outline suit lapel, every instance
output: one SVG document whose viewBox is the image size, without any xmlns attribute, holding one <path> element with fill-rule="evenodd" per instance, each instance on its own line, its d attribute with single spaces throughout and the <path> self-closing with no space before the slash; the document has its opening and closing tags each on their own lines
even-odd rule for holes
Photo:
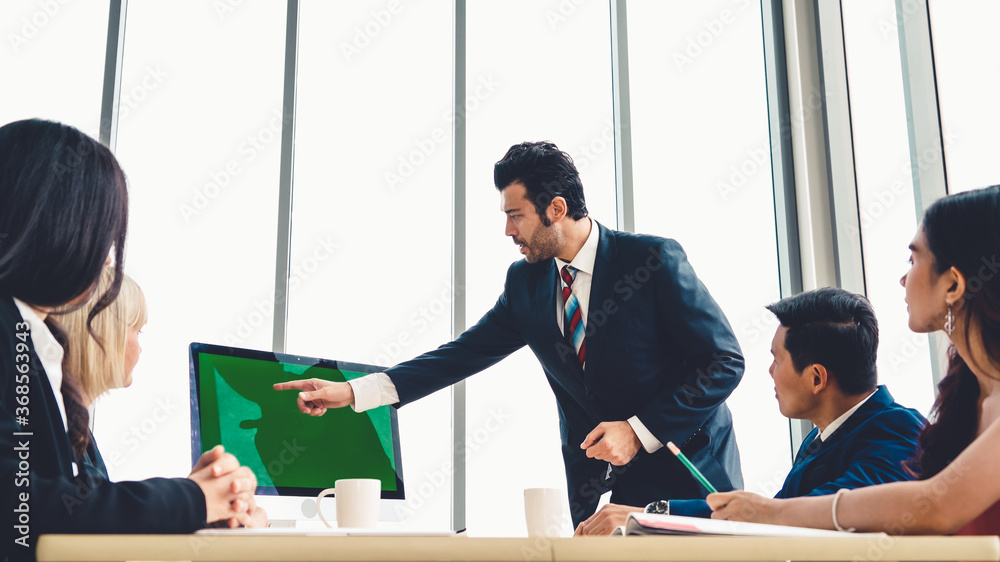
<svg viewBox="0 0 1000 562">
<path fill-rule="evenodd" d="M 826 444 L 828 445 L 837 441 L 852 433 L 862 422 L 868 419 L 877 412 L 883 410 L 893 402 L 893 398 L 884 385 L 880 385 L 874 394 L 827 439 Z"/>
<path fill-rule="evenodd" d="M 608 319 L 604 313 L 595 317 L 601 322 L 594 322 L 595 312 L 602 309 L 605 303 L 611 299 L 614 284 L 619 275 L 618 252 L 614 236 L 612 232 L 595 221 L 594 224 L 598 226 L 600 235 L 591 288 L 586 327 L 586 334 L 587 356 L 585 370 L 585 383 L 590 388 L 594 383 L 607 331 Z"/>
<path fill-rule="evenodd" d="M 549 259 L 545 268 L 541 268 L 541 275 L 537 280 L 537 289 L 534 296 L 533 309 L 539 317 L 539 325 L 543 327 L 543 331 L 546 337 L 565 339 L 559 328 L 556 317 L 556 300 L 559 296 L 556 291 L 557 275 L 554 260 Z"/>
<path fill-rule="evenodd" d="M 814 428 L 803 440 L 803 442 L 794 460 L 794 464 L 799 464 L 816 455 L 825 443 L 819 438 L 818 428 Z"/>
<path fill-rule="evenodd" d="M 806 469 L 815 459 L 824 443 L 819 439 L 818 429 L 814 428 L 806 437 L 803 442 L 795 457 L 792 468 L 786 477 L 781 489 L 775 497 L 782 498 L 794 497 L 802 495 L 800 490 L 803 477 Z"/>
</svg>

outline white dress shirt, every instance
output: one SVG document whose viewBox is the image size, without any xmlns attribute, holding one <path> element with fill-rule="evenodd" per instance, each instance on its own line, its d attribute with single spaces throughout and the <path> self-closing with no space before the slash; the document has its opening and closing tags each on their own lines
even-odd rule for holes
<svg viewBox="0 0 1000 562">
<path fill-rule="evenodd" d="M 589 219 L 591 227 L 588 238 L 571 262 L 566 262 L 558 258 L 554 258 L 558 276 L 553 281 L 556 285 L 556 295 L 561 295 L 561 283 L 558 273 L 564 265 L 569 265 L 578 270 L 572 286 L 573 293 L 576 295 L 584 328 L 586 328 L 591 288 L 599 241 L 599 229 L 595 220 Z M 348 381 L 352 388 L 355 398 L 352 408 L 358 412 L 381 406 L 394 404 L 399 401 L 398 394 L 389 376 L 384 373 L 376 373 Z M 652 434 L 635 415 L 627 420 L 647 452 L 651 453 L 663 447 L 662 443 Z M 564 332 L 565 316 L 562 298 L 556 298 L 555 314 L 560 332 Z"/>
<path fill-rule="evenodd" d="M 866 402 L 877 392 L 877 389 L 875 390 L 864 399 L 833 421 L 820 433 L 819 437 L 821 441 L 825 441 L 840 427 Z"/>
<path fill-rule="evenodd" d="M 61 390 L 63 373 L 61 367 L 64 351 L 44 322 L 29 305 L 18 299 L 14 298 L 15 303 L 20 312 L 22 318 L 29 326 L 33 348 L 40 361 L 49 381 L 56 402 L 60 412 L 64 430 L 68 427 L 66 411 Z"/>
<path fill-rule="evenodd" d="M 599 242 L 599 230 L 596 226 L 596 221 L 590 220 L 591 224 L 590 232 L 586 241 L 571 262 L 566 262 L 557 257 L 555 259 L 557 274 L 555 281 L 556 287 L 556 316 L 560 332 L 565 333 L 564 327 L 566 322 L 563 299 L 561 297 L 562 292 L 561 271 L 564 266 L 568 265 L 578 270 L 572 285 L 572 292 L 576 296 L 581 313 L 581 321 L 586 329 L 589 309 L 589 303 L 594 270 Z"/>
</svg>

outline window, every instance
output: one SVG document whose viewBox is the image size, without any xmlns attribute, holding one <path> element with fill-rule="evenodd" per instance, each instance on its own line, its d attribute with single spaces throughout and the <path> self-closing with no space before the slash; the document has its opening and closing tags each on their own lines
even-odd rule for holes
<svg viewBox="0 0 1000 562">
<path fill-rule="evenodd" d="M 113 479 L 134 479 L 165 475 L 184 476 L 191 472 L 187 346 L 193 341 L 270 349 L 280 145 L 284 12 L 282 4 L 244 4 L 230 12 L 217 13 L 210 3 L 187 0 L 168 4 L 135 2 L 128 5 L 117 154 L 128 178 L 130 190 L 130 224 L 125 270 L 141 285 L 149 306 L 149 321 L 140 340 L 144 350 L 129 391 L 112 393 L 98 404 L 94 433 Z"/>
<path fill-rule="evenodd" d="M 691 3 L 629 2 L 629 20 L 636 230 L 676 239 L 683 246 L 695 270 L 727 316 L 740 343 L 746 362 L 744 377 L 728 402 L 733 414 L 746 489 L 772 495 L 779 490 L 790 465 L 787 419 L 779 414 L 768 369 L 771 362 L 770 344 L 777 322 L 764 306 L 780 298 L 763 50 L 760 3 L 721 1 Z"/>
<path fill-rule="evenodd" d="M 6 85 L 0 110 L 0 124 L 24 119 L 39 118 L 63 122 L 98 138 L 109 7 L 108 0 L 82 3 L 38 2 L 30 0 L 17 0 L 0 3 L 0 21 L 4 22 L 4 45 L 0 49 L 0 68 L 4 69 Z"/>
<path fill-rule="evenodd" d="M 928 0 L 942 133 L 945 145 L 944 149 L 949 193 L 953 193 L 1000 183 L 1000 164 L 997 159 L 1000 148 L 1000 140 L 996 133 L 1000 126 L 1000 109 L 996 102 L 996 93 L 1000 88 L 1000 54 L 991 36 L 992 24 L 1000 18 L 1000 4 L 987 0 L 952 2 Z"/>
<path fill-rule="evenodd" d="M 934 385 L 931 372 L 928 336 L 909 331 L 904 291 L 898 280 L 907 271 L 908 247 L 917 227 L 911 172 L 898 37 L 895 26 L 896 14 L 893 0 L 843 2 L 842 7 L 859 209 L 867 294 L 875 310 L 879 325 L 878 373 L 880 383 L 885 384 L 899 403 L 928 414 L 934 398 Z"/>
<path fill-rule="evenodd" d="M 289 286 L 288 351 L 389 367 L 451 340 L 451 207 L 452 5 L 444 2 L 401 3 L 397 2 L 335 3 L 314 0 L 301 3 L 291 254 L 292 275 Z M 401 451 L 407 496 L 404 524 L 425 530 L 450 526 L 452 456 L 450 391 L 446 389 L 399 410 Z"/>
</svg>

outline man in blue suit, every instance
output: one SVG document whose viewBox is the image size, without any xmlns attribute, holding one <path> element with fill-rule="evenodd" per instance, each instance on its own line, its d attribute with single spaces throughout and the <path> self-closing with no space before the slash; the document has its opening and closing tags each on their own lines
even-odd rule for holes
<svg viewBox="0 0 1000 562">
<path fill-rule="evenodd" d="M 494 177 L 506 218 L 506 232 L 526 257 L 510 266 L 502 296 L 480 321 L 454 341 L 383 372 L 340 384 L 316 379 L 276 384 L 276 390 L 299 389 L 298 406 L 302 412 L 320 416 L 328 408 L 350 405 L 359 411 L 386 404 L 404 405 L 486 369 L 527 344 L 541 364 L 557 400 L 570 507 L 574 525 L 593 513 L 603 492 L 611 490 L 614 501 L 645 503 L 662 497 L 693 498 L 705 495 L 697 482 L 663 445 L 675 441 L 720 491 L 743 487 L 730 413 L 724 402 L 740 381 L 744 365 L 740 347 L 725 316 L 695 274 L 679 244 L 672 240 L 609 230 L 589 218 L 578 173 L 570 157 L 549 142 L 515 144 L 495 166 Z"/>
<path fill-rule="evenodd" d="M 896 404 L 885 386 L 877 386 L 876 355 L 878 344 L 878 328 L 875 315 L 867 299 L 840 289 L 826 288 L 789 297 L 767 307 L 781 322 L 770 346 L 774 359 L 769 370 L 774 382 L 779 409 L 785 417 L 810 420 L 816 427 L 807 435 L 797 453 L 792 468 L 776 498 L 831 494 L 842 488 L 850 489 L 915 478 L 905 465 L 915 454 L 918 436 L 926 421 L 920 413 Z M 608 504 L 577 528 L 577 535 L 608 535 L 616 526 L 624 524 L 628 513 L 645 509 L 624 505 Z M 672 500 L 654 501 L 645 507 L 647 512 L 710 518 L 711 510 L 704 500 Z"/>
</svg>

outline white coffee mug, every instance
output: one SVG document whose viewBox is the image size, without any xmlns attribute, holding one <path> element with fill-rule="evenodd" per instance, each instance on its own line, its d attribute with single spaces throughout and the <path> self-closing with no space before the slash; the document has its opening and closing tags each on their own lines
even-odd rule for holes
<svg viewBox="0 0 1000 562">
<path fill-rule="evenodd" d="M 567 495 L 564 490 L 553 488 L 530 488 L 524 490 L 524 500 L 527 531 L 529 537 L 561 537 Z"/>
<path fill-rule="evenodd" d="M 336 518 L 339 528 L 375 528 L 378 518 L 381 489 L 381 481 L 377 479 L 342 479 L 335 481 L 335 487 L 323 490 L 316 498 L 316 508 L 321 520 L 327 527 L 332 527 L 324 516 L 320 506 L 321 499 L 330 494 L 334 494 L 336 501 Z"/>
</svg>

